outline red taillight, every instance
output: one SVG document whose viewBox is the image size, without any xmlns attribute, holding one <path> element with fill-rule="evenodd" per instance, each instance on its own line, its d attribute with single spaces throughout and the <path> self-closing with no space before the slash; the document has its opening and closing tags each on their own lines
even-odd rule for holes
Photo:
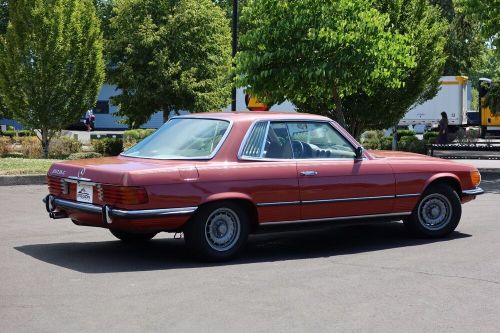
<svg viewBox="0 0 500 333">
<path fill-rule="evenodd" d="M 64 185 L 61 178 L 49 176 L 47 178 L 47 183 L 49 191 L 49 193 L 57 196 L 61 195 L 63 193 Z"/>
<path fill-rule="evenodd" d="M 148 202 L 148 196 L 146 191 L 144 187 L 122 186 L 102 185 L 98 185 L 97 190 L 99 199 L 107 204 L 130 205 L 143 204 Z"/>
</svg>

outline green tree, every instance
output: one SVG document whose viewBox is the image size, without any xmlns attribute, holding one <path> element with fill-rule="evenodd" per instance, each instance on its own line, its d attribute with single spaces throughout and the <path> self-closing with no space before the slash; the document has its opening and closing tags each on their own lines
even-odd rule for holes
<svg viewBox="0 0 500 333">
<path fill-rule="evenodd" d="M 484 40 L 481 36 L 480 31 L 480 22 L 470 16 L 463 13 L 457 12 L 454 1 L 450 0 L 430 0 L 430 3 L 439 7 L 442 12 L 442 16 L 449 22 L 447 42 L 445 46 L 445 51 L 447 58 L 443 71 L 443 75 L 468 75 L 479 54 L 485 47 Z"/>
<path fill-rule="evenodd" d="M 212 0 L 215 4 L 222 8 L 224 12 L 226 17 L 232 25 L 233 11 L 233 0 Z M 246 24 L 239 19 L 238 20 L 238 35 L 240 35 L 245 32 L 248 28 Z M 238 18 L 240 17 L 243 9 L 246 5 L 248 1 L 249 0 L 237 0 L 238 2 Z"/>
<path fill-rule="evenodd" d="M 9 11 L 8 7 L 9 1 L 7 0 L 4 0 L 0 1 L 0 33 L 2 36 L 6 32 L 9 20 Z"/>
<path fill-rule="evenodd" d="M 237 85 L 249 87 L 251 92 L 268 102 L 282 102 L 287 98 L 302 109 L 332 117 L 351 131 L 351 123 L 345 123 L 348 119 L 342 106 L 346 97 L 360 92 L 369 95 L 373 94 L 375 87 L 400 88 L 408 70 L 415 67 L 415 51 L 405 36 L 390 28 L 390 17 L 374 8 L 372 1 L 364 0 L 349 1 L 345 0 L 305 0 L 301 1 L 283 0 L 249 0 L 243 11 L 242 20 L 248 22 L 251 28 L 241 36 L 240 51 L 237 57 Z"/>
<path fill-rule="evenodd" d="M 110 26 L 110 21 L 113 15 L 113 0 L 93 0 L 94 5 L 96 9 L 96 13 L 101 22 L 101 30 L 103 34 L 105 40 L 111 39 L 110 38 L 111 31 Z"/>
<path fill-rule="evenodd" d="M 200 112 L 217 110 L 229 103 L 230 91 L 231 44 L 229 25 L 222 10 L 209 0 L 122 0 L 115 3 L 115 15 L 111 20 L 113 37 L 108 44 L 109 64 L 109 81 L 122 90 L 122 94 L 113 99 L 120 107 L 119 114 L 126 117 L 129 126 L 135 128 L 147 121 L 154 112 L 162 110 L 165 122 L 171 111 L 185 110 Z"/>
<path fill-rule="evenodd" d="M 500 53 L 500 4 L 498 0 L 456 0 L 458 9 L 462 13 L 472 18 L 480 24 L 481 31 L 484 39 L 491 41 L 496 47 L 496 51 Z"/>
<path fill-rule="evenodd" d="M 407 77 L 403 79 L 403 86 L 396 88 L 387 88 L 381 84 L 375 87 L 373 93 L 369 95 L 361 91 L 345 98 L 346 117 L 351 125 L 353 133 L 357 135 L 367 128 L 380 129 L 394 126 L 414 103 L 421 103 L 435 96 L 440 86 L 438 82 L 442 74 L 446 56 L 444 49 L 447 40 L 448 24 L 441 16 L 440 12 L 436 7 L 428 5 L 428 0 L 384 0 L 376 2 L 381 12 L 390 15 L 392 27 L 408 38 L 415 51 L 415 59 L 416 67 L 407 70 Z"/>
<path fill-rule="evenodd" d="M 233 0 L 212 0 L 212 2 L 222 8 L 225 13 L 226 17 L 231 20 L 233 13 L 232 14 L 233 5 Z M 248 1 L 249 0 L 238 0 L 238 11 L 241 15 L 241 11 Z"/>
<path fill-rule="evenodd" d="M 9 2 L 9 12 L 10 20 L 5 37 L 0 41 L 0 92 L 7 108 L 13 112 L 14 118 L 27 127 L 40 130 L 44 154 L 47 158 L 50 140 L 57 131 L 77 121 L 85 110 L 93 106 L 104 78 L 103 47 L 100 26 L 91 0 L 18 0 Z"/>
<path fill-rule="evenodd" d="M 2 0 L 4 1 L 0 1 L 0 35 L 3 36 L 6 32 L 9 20 L 8 9 L 8 0 Z M 13 116 L 12 115 L 5 106 L 3 102 L 1 96 L 0 99 L 0 119 L 5 118 L 10 118 Z"/>
</svg>

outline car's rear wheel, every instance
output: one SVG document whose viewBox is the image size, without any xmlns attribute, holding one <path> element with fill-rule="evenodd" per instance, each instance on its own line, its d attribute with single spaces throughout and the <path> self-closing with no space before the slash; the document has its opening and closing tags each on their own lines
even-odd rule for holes
<svg viewBox="0 0 500 333">
<path fill-rule="evenodd" d="M 155 232 L 148 232 L 144 233 L 123 231 L 121 230 L 114 230 L 110 229 L 110 232 L 117 238 L 124 242 L 131 243 L 137 243 L 146 242 L 152 239 L 157 233 Z"/>
<path fill-rule="evenodd" d="M 218 261 L 227 260 L 234 256 L 243 246 L 248 238 L 249 228 L 249 219 L 246 210 L 240 205 L 233 202 L 226 201 L 222 202 L 218 202 L 201 207 L 197 213 L 189 222 L 184 230 L 184 236 L 187 245 L 194 254 L 203 259 Z"/>
<path fill-rule="evenodd" d="M 403 220 L 406 227 L 414 234 L 421 237 L 442 237 L 446 236 L 456 229 L 461 217 L 461 205 L 459 196 L 453 188 L 445 184 L 436 184 L 430 186 L 424 193 L 410 216 Z"/>
</svg>

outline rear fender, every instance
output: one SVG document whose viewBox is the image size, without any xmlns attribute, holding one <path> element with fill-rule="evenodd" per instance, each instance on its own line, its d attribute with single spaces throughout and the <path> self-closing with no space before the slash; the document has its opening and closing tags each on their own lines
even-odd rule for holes
<svg viewBox="0 0 500 333">
<path fill-rule="evenodd" d="M 255 204 L 253 200 L 249 195 L 239 192 L 222 192 L 224 193 L 219 193 L 213 194 L 207 197 L 203 200 L 201 204 L 204 204 L 216 201 L 227 200 L 235 200 L 233 199 L 245 200 L 253 204 Z"/>
</svg>

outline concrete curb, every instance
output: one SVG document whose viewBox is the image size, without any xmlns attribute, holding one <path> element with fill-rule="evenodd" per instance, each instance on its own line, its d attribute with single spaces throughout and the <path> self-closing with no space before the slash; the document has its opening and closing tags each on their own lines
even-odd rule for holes
<svg viewBox="0 0 500 333">
<path fill-rule="evenodd" d="M 40 185 L 45 184 L 47 183 L 47 179 L 45 174 L 42 175 L 27 175 L 5 176 L 0 176 L 0 186 L 25 185 Z"/>
<path fill-rule="evenodd" d="M 0 176 L 0 186 L 26 185 L 40 185 L 47 184 L 47 179 L 45 174 L 41 175 L 28 175 L 6 176 Z M 488 176 L 496 176 L 500 178 L 500 169 L 492 168 L 479 168 L 480 174 L 488 174 Z"/>
</svg>

